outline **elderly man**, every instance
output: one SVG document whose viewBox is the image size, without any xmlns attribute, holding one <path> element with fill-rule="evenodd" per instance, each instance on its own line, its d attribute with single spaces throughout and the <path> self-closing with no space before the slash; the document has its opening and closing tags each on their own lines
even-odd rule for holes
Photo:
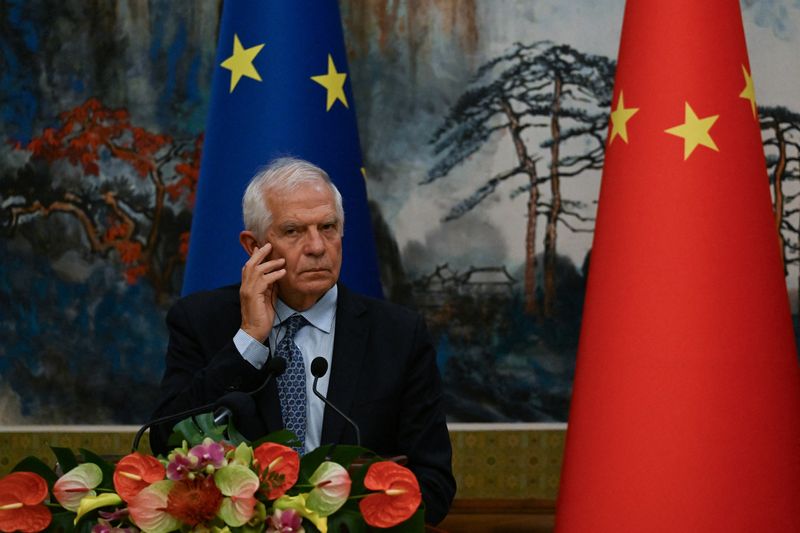
<svg viewBox="0 0 800 533">
<path fill-rule="evenodd" d="M 244 229 L 239 240 L 250 257 L 243 267 L 241 284 L 191 295 L 178 301 L 167 315 L 170 338 L 161 390 L 162 401 L 154 416 L 161 416 L 212 402 L 232 390 L 253 391 L 265 380 L 265 365 L 271 354 L 287 358 L 287 371 L 255 396 L 255 404 L 249 413 L 235 413 L 237 427 L 251 439 L 284 427 L 294 430 L 308 451 L 326 443 L 355 443 L 355 431 L 344 419 L 312 394 L 310 364 L 318 355 L 326 358 L 332 370 L 319 380 L 320 392 L 359 425 L 363 445 L 385 456 L 404 455 L 419 480 L 426 509 L 426 522 L 436 524 L 446 516 L 456 488 L 451 471 L 451 447 L 441 403 L 441 382 L 430 337 L 420 316 L 402 307 L 356 294 L 337 282 L 341 265 L 344 218 L 341 195 L 323 170 L 301 159 L 279 158 L 252 178 L 243 198 Z M 155 451 L 165 451 L 168 428 L 160 427 L 151 432 L 151 445 Z"/>
</svg>

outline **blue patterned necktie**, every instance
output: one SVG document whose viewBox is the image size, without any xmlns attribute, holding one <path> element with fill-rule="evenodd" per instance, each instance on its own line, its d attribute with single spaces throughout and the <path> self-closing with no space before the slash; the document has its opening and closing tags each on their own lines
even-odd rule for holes
<svg viewBox="0 0 800 533">
<path fill-rule="evenodd" d="M 278 378 L 278 387 L 281 412 L 285 428 L 293 432 L 301 443 L 304 443 L 306 430 L 306 376 L 303 356 L 294 340 L 296 333 L 309 322 L 302 315 L 296 314 L 290 317 L 281 324 L 287 329 L 276 349 L 276 355 L 285 358 L 287 364 L 285 372 Z M 304 444 L 295 449 L 302 455 L 304 451 Z"/>
</svg>

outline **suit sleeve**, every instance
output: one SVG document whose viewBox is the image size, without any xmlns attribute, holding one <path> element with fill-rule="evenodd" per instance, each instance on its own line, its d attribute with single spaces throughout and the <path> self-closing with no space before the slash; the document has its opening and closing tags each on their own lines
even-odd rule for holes
<svg viewBox="0 0 800 533">
<path fill-rule="evenodd" d="M 209 334 L 214 328 L 207 316 L 192 312 L 198 305 L 180 299 L 168 312 L 166 322 L 169 333 L 165 372 L 160 387 L 160 402 L 152 418 L 162 417 L 214 402 L 227 392 L 238 390 L 251 390 L 261 382 L 261 373 L 257 370 L 240 355 L 233 342 L 233 331 L 228 338 L 227 331 L 217 337 L 225 340 L 215 342 Z M 150 434 L 151 449 L 156 453 L 165 453 L 167 449 L 167 440 L 174 424 L 170 423 L 152 427 Z"/>
<path fill-rule="evenodd" d="M 452 472 L 452 449 L 442 404 L 442 384 L 431 339 L 422 318 L 418 316 L 414 333 L 413 353 L 404 380 L 405 384 L 398 431 L 399 447 L 408 455 L 410 468 L 419 480 L 426 509 L 426 523 L 437 524 L 447 515 L 456 491 L 456 484 Z"/>
</svg>

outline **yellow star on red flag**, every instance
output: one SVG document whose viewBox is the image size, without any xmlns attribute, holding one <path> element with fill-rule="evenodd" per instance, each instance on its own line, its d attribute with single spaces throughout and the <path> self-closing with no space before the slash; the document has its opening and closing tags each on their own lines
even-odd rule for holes
<svg viewBox="0 0 800 533">
<path fill-rule="evenodd" d="M 610 116 L 612 124 L 612 129 L 609 141 L 609 146 L 618 135 L 625 143 L 628 143 L 627 128 L 627 123 L 629 119 L 639 111 L 639 108 L 625 108 L 623 92 L 620 90 L 617 106 L 611 113 Z"/>
<path fill-rule="evenodd" d="M 685 102 L 685 116 L 684 123 L 668 129 L 664 132 L 684 138 L 684 161 L 689 157 L 698 145 L 702 145 L 719 152 L 719 150 L 709 132 L 710 129 L 719 117 L 719 115 L 715 115 L 703 118 L 698 117 L 688 102 Z"/>
<path fill-rule="evenodd" d="M 745 87 L 740 94 L 739 97 L 750 101 L 753 117 L 757 119 L 756 104 L 755 93 L 753 80 L 751 74 L 749 73 L 744 65 L 742 65 L 742 69 L 745 81 Z"/>
</svg>

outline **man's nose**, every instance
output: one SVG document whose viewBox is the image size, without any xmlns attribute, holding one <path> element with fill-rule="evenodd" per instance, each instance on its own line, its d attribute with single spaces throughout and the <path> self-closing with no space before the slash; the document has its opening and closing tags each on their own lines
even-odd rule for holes
<svg viewBox="0 0 800 533">
<path fill-rule="evenodd" d="M 319 231 L 315 228 L 310 228 L 306 235 L 305 252 L 310 255 L 321 255 L 325 250 L 323 238 Z"/>
</svg>

